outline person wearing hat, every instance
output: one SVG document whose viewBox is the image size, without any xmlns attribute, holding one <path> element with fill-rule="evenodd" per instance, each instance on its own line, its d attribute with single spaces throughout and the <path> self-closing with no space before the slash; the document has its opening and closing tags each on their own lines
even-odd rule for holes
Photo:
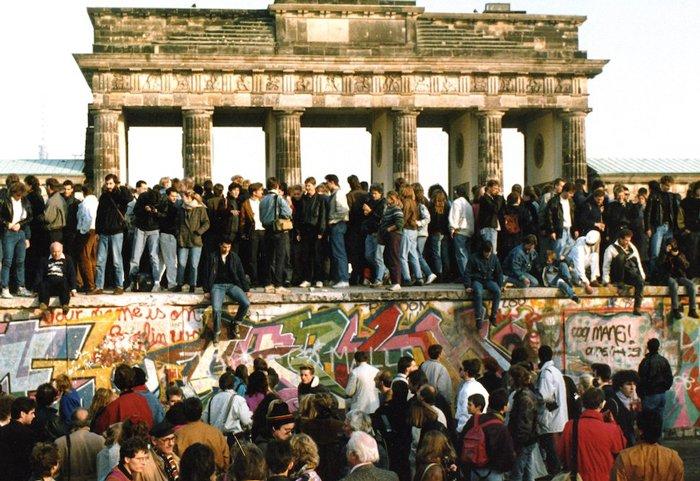
<svg viewBox="0 0 700 481">
<path fill-rule="evenodd" d="M 290 439 L 294 433 L 295 425 L 294 415 L 290 411 L 288 406 L 283 400 L 274 400 L 270 405 L 268 409 L 266 418 L 267 428 L 266 433 L 260 436 L 254 443 L 265 453 L 268 444 L 271 440 L 286 441 Z"/>
<path fill-rule="evenodd" d="M 174 425 L 167 421 L 163 421 L 152 428 L 150 432 L 152 448 L 149 453 L 157 469 L 149 479 L 149 481 L 179 481 L 179 476 L 180 458 L 175 454 L 174 450 L 176 441 Z"/>
<path fill-rule="evenodd" d="M 600 285 L 598 279 L 600 277 L 599 258 L 599 244 L 601 239 L 599 230 L 591 230 L 584 236 L 577 238 L 571 250 L 566 254 L 561 255 L 573 264 L 572 281 L 577 285 L 583 284 L 585 291 L 589 295 L 593 293 L 593 287 L 597 287 Z M 587 269 L 590 269 L 590 277 L 586 274 Z"/>
</svg>

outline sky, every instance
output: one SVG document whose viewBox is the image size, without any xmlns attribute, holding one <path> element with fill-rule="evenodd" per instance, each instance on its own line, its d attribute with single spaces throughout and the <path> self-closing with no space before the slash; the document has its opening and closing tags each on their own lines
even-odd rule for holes
<svg viewBox="0 0 700 481">
<path fill-rule="evenodd" d="M 613 1 L 609 0 L 526 0 L 511 2 L 511 9 L 530 13 L 587 15 L 588 19 L 580 29 L 580 49 L 588 51 L 589 58 L 610 60 L 603 73 L 589 83 L 591 113 L 587 119 L 587 148 L 589 157 L 699 158 L 700 146 L 697 118 L 700 107 L 698 84 L 700 77 L 700 34 L 697 29 L 700 0 L 660 0 Z M 87 6 L 156 7 L 189 7 L 195 1 L 199 8 L 266 8 L 271 0 L 129 0 L 76 0 L 50 1 L 25 0 L 4 3 L 0 24 L 0 39 L 2 114 L 0 118 L 0 159 L 38 158 L 40 145 L 44 145 L 50 158 L 82 158 L 90 92 L 71 54 L 91 52 L 92 28 L 86 10 Z M 332 171 L 342 178 L 354 172 L 364 180 L 370 176 L 370 134 L 363 129 L 303 129 L 302 134 L 302 175 L 320 177 Z M 180 129 L 130 129 L 130 183 L 141 178 L 154 183 L 161 175 L 182 176 Z M 256 180 L 264 177 L 264 136 L 261 129 L 238 129 L 214 128 L 213 180 L 226 182 L 234 172 Z M 447 135 L 439 129 L 418 129 L 419 178 L 424 185 L 447 181 Z M 522 136 L 507 129 L 504 133 L 504 185 L 522 181 Z M 485 1 L 417 0 L 428 11 L 463 12 L 482 11 Z"/>
</svg>

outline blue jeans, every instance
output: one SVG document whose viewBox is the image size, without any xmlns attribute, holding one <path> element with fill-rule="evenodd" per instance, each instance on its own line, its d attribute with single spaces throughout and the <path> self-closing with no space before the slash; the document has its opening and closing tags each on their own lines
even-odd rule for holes
<svg viewBox="0 0 700 481">
<path fill-rule="evenodd" d="M 495 228 L 485 227 L 480 230 L 480 233 L 483 239 L 491 243 L 493 248 L 493 254 L 497 254 L 497 242 L 498 232 Z"/>
<path fill-rule="evenodd" d="M 523 447 L 517 455 L 510 474 L 509 481 L 534 481 L 534 474 L 532 470 L 532 454 L 534 449 L 537 445 L 537 442 L 529 446 Z"/>
<path fill-rule="evenodd" d="M 454 245 L 455 251 L 455 256 L 460 279 L 464 279 L 464 276 L 469 256 L 469 245 L 470 237 L 463 235 L 455 234 L 453 238 Z"/>
<path fill-rule="evenodd" d="M 159 233 L 159 241 L 161 265 L 165 265 L 168 289 L 175 286 L 177 282 L 177 240 L 173 234 L 163 233 Z"/>
<path fill-rule="evenodd" d="M 416 280 L 419 280 L 423 278 L 420 263 L 418 258 L 417 243 L 417 230 L 404 229 L 402 233 L 401 246 L 401 250 L 400 254 L 401 258 L 401 264 L 402 280 L 405 282 L 410 282 L 411 276 L 409 266 L 414 272 Z"/>
<path fill-rule="evenodd" d="M 472 468 L 470 480 L 473 481 L 503 481 L 503 473 L 491 470 L 488 468 Z"/>
<path fill-rule="evenodd" d="M 378 243 L 378 233 L 366 235 L 365 244 L 365 258 L 372 268 L 374 272 L 373 280 L 382 282 L 386 269 L 383 258 L 385 246 Z"/>
<path fill-rule="evenodd" d="M 564 228 L 562 234 L 562 236 L 554 241 L 553 250 L 559 259 L 566 248 L 574 245 L 574 241 L 571 235 L 570 229 Z"/>
<path fill-rule="evenodd" d="M 124 275 L 122 253 L 123 237 L 123 233 L 119 233 L 111 235 L 100 234 L 99 239 L 97 256 L 96 277 L 96 289 L 104 289 L 106 261 L 108 256 L 107 249 L 110 248 L 112 256 L 115 273 L 115 279 L 116 287 L 122 287 L 124 282 Z"/>
<path fill-rule="evenodd" d="M 184 284 L 185 276 L 185 271 L 189 261 L 189 286 L 192 288 L 196 287 L 197 283 L 197 277 L 198 269 L 202 248 L 201 246 L 195 246 L 191 247 L 182 247 L 178 248 L 178 259 L 177 284 L 181 286 Z"/>
<path fill-rule="evenodd" d="M 685 287 L 689 300 L 689 309 L 692 311 L 697 309 L 696 296 L 696 288 L 692 281 L 684 277 L 682 278 L 669 278 L 668 286 L 672 303 L 672 309 L 676 310 L 680 308 L 678 292 L 678 286 L 680 285 Z"/>
<path fill-rule="evenodd" d="M 447 244 L 447 237 L 440 233 L 436 233 L 429 235 L 428 239 L 430 255 L 430 264 L 431 262 L 433 272 L 439 275 L 443 273 L 447 266 L 449 269 L 449 247 Z"/>
<path fill-rule="evenodd" d="M 417 251 L 420 265 L 422 273 L 425 277 L 432 275 L 433 273 L 429 265 L 424 256 L 424 252 L 428 237 L 426 236 L 417 236 Z"/>
<path fill-rule="evenodd" d="M 650 395 L 642 396 L 642 406 L 644 410 L 649 410 L 658 413 L 661 417 L 663 419 L 665 408 L 666 400 L 666 396 L 665 392 L 660 394 L 654 394 Z"/>
<path fill-rule="evenodd" d="M 654 262 L 659 255 L 662 245 L 668 240 L 674 236 L 668 224 L 664 223 L 656 228 L 653 232 L 650 241 L 650 256 L 652 263 Z"/>
<path fill-rule="evenodd" d="M 333 280 L 337 282 L 349 282 L 348 262 L 345 244 L 345 235 L 347 230 L 347 226 L 346 222 L 342 221 L 330 226 L 329 238 L 332 262 L 333 270 Z"/>
<path fill-rule="evenodd" d="M 241 288 L 234 284 L 227 283 L 225 284 L 214 284 L 211 289 L 211 305 L 212 305 L 214 329 L 216 336 L 220 333 L 221 328 L 222 312 L 223 304 L 226 294 L 239 306 L 235 317 L 232 323 L 237 324 L 242 322 L 250 307 L 250 302 L 246 294 Z"/>
<path fill-rule="evenodd" d="M 473 293 L 473 299 L 476 316 L 477 319 L 484 319 L 485 309 L 483 305 L 483 297 L 484 289 L 488 290 L 492 296 L 492 301 L 491 316 L 495 318 L 500 302 L 501 291 L 499 285 L 493 281 L 487 281 L 484 286 L 479 280 L 472 283 Z"/>
<path fill-rule="evenodd" d="M 511 276 L 507 276 L 507 281 L 513 283 L 516 287 L 521 288 L 525 288 L 524 279 L 529 279 L 530 283 L 528 287 L 539 287 L 539 283 L 537 279 L 529 273 L 524 273 L 522 279 L 515 277 Z"/>
<path fill-rule="evenodd" d="M 140 261 L 145 247 L 147 246 L 150 260 L 152 276 L 155 285 L 159 283 L 160 268 L 158 251 L 159 243 L 159 230 L 144 231 L 136 228 L 133 240 L 132 253 L 130 264 L 129 276 L 132 281 L 135 280 L 139 272 Z"/>
<path fill-rule="evenodd" d="M 16 232 L 9 230 L 6 231 L 2 240 L 2 247 L 3 255 L 2 268 L 0 273 L 2 288 L 8 288 L 10 283 L 10 273 L 11 267 L 15 266 L 18 287 L 25 287 L 25 267 L 26 245 L 26 233 L 21 229 Z"/>
</svg>

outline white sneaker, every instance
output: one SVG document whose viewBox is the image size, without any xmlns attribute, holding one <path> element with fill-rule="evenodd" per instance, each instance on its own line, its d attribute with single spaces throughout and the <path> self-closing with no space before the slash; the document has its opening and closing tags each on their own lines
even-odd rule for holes
<svg viewBox="0 0 700 481">
<path fill-rule="evenodd" d="M 23 287 L 19 287 L 17 291 L 17 295 L 21 297 L 33 297 L 33 294 L 24 287 L 22 286 Z"/>
<path fill-rule="evenodd" d="M 276 294 L 289 294 L 291 291 L 288 289 L 284 287 L 281 286 L 273 289 Z"/>
<path fill-rule="evenodd" d="M 267 293 L 275 293 L 275 288 L 273 284 L 270 284 L 264 287 L 264 292 Z"/>
<path fill-rule="evenodd" d="M 371 281 L 369 279 L 365 278 L 362 283 L 363 285 L 367 287 L 371 286 Z"/>
<path fill-rule="evenodd" d="M 159 284 L 155 284 L 152 289 L 151 292 L 154 293 L 158 293 L 162 291 L 161 286 Z"/>
<path fill-rule="evenodd" d="M 370 287 L 374 288 L 378 288 L 382 287 L 383 284 L 381 280 L 377 280 L 370 284 Z"/>
<path fill-rule="evenodd" d="M 426 280 L 425 284 L 427 285 L 433 283 L 437 278 L 437 276 L 433 273 L 434 274 L 430 274 Z"/>
<path fill-rule="evenodd" d="M 348 282 L 340 281 L 333 285 L 332 287 L 336 289 L 347 288 L 349 287 L 349 283 Z"/>
<path fill-rule="evenodd" d="M 14 296 L 10 293 L 9 288 L 3 288 L 1 293 L 0 296 L 1 297 L 4 299 L 12 299 Z"/>
<path fill-rule="evenodd" d="M 318 280 L 315 284 L 315 287 L 318 288 L 323 288 L 324 286 L 323 282 L 319 281 Z"/>
<path fill-rule="evenodd" d="M 386 288 L 390 291 L 397 291 L 401 290 L 401 285 L 399 284 L 394 284 Z"/>
<path fill-rule="evenodd" d="M 307 281 L 304 281 L 298 286 L 302 288 L 307 288 L 311 286 L 311 283 Z"/>
</svg>

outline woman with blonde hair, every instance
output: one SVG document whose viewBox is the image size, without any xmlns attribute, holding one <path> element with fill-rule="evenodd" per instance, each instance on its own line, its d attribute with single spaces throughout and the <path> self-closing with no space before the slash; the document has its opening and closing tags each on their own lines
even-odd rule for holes
<svg viewBox="0 0 700 481">
<path fill-rule="evenodd" d="M 456 453 L 445 434 L 436 430 L 432 430 L 425 433 L 416 455 L 416 468 L 414 481 L 445 481 L 449 479 L 454 479 L 446 472 L 449 470 L 456 472 Z"/>
<path fill-rule="evenodd" d="M 391 285 L 388 290 L 396 291 L 401 289 L 401 250 L 402 234 L 404 226 L 404 221 L 403 204 L 397 192 L 391 191 L 387 193 L 387 204 L 380 222 L 379 231 L 380 242 L 385 245 L 389 259 L 388 268 L 390 273 Z"/>
<path fill-rule="evenodd" d="M 294 469 L 294 473 L 290 478 L 299 481 L 321 481 L 321 479 L 315 471 L 320 462 L 320 459 L 317 446 L 313 439 L 308 435 L 303 433 L 292 436 L 290 443 L 295 464 Z"/>
<path fill-rule="evenodd" d="M 91 423 L 91 431 L 96 432 L 94 428 L 95 423 L 109 403 L 116 399 L 116 394 L 111 390 L 107 388 L 98 388 L 93 396 L 92 402 L 88 410 Z"/>
<path fill-rule="evenodd" d="M 177 236 L 178 246 L 178 260 L 177 283 L 176 291 L 181 291 L 185 280 L 185 272 L 189 260 L 189 292 L 194 294 L 197 284 L 197 273 L 203 244 L 202 235 L 210 228 L 210 223 L 206 208 L 203 203 L 201 196 L 192 190 L 186 190 L 182 195 L 182 205 L 178 211 L 178 232 Z"/>
<path fill-rule="evenodd" d="M 423 285 L 423 273 L 421 269 L 417 247 L 418 230 L 420 217 L 418 205 L 415 198 L 415 194 L 413 188 L 409 185 L 401 188 L 400 194 L 403 205 L 404 225 L 402 233 L 400 257 L 401 263 L 401 274 L 404 285 L 412 285 L 411 274 L 411 270 L 413 271 L 416 285 Z"/>
</svg>

